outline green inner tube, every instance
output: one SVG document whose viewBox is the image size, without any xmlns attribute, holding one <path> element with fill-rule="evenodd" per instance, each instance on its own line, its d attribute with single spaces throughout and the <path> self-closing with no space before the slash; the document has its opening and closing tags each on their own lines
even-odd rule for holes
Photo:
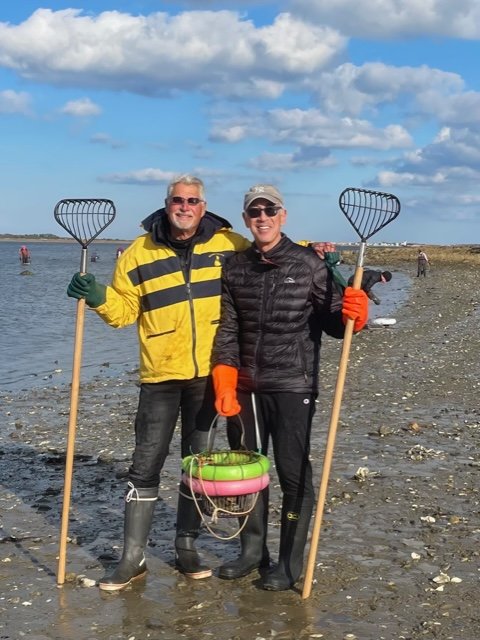
<svg viewBox="0 0 480 640">
<path fill-rule="evenodd" d="M 265 456 L 259 453 L 243 451 L 229 451 L 202 452 L 198 454 L 187 456 L 182 461 L 182 468 L 184 472 L 198 478 L 211 481 L 229 481 L 255 478 L 263 475 L 269 471 L 270 465 L 269 459 Z"/>
</svg>

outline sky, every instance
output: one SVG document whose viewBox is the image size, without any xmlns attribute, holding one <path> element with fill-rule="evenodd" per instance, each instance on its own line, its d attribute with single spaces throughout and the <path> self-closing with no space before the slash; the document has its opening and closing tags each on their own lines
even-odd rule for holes
<svg viewBox="0 0 480 640">
<path fill-rule="evenodd" d="M 385 0 L 185 1 L 79 0 L 3 2 L 0 11 L 0 233 L 64 233 L 53 218 L 54 205 L 63 198 L 110 198 L 118 211 L 104 237 L 132 239 L 141 233 L 140 220 L 163 205 L 168 182 L 181 173 L 193 173 L 205 182 L 209 210 L 227 218 L 236 230 L 248 235 L 241 218 L 243 194 L 254 183 L 273 183 L 282 191 L 288 213 L 285 231 L 294 240 L 304 239 L 354 243 L 359 237 L 338 205 L 339 194 L 349 186 L 395 194 L 401 202 L 401 214 L 369 241 L 453 244 L 480 243 L 480 2 L 476 0 Z"/>
</svg>

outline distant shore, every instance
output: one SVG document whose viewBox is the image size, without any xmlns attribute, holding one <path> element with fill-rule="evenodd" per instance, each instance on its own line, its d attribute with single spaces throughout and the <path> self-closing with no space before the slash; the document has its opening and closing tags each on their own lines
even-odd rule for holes
<svg viewBox="0 0 480 640">
<path fill-rule="evenodd" d="M 365 254 L 364 264 L 372 266 L 378 265 L 382 266 L 390 264 L 398 266 L 415 262 L 420 247 L 426 252 L 432 266 L 442 264 L 451 264 L 480 265 L 480 244 L 458 245 L 437 245 L 419 244 L 417 245 L 395 246 L 367 246 Z M 74 238 L 20 236 L 10 237 L 0 235 L 0 242 L 14 242 L 23 244 L 34 243 L 75 243 Z M 341 251 L 342 261 L 346 264 L 356 264 L 358 245 Z M 95 240 L 95 244 L 107 244 L 128 245 L 134 240 L 118 239 L 100 239 Z"/>
<path fill-rule="evenodd" d="M 426 253 L 433 268 L 436 265 L 460 264 L 476 266 L 480 266 L 480 245 L 424 245 L 414 246 L 367 246 L 364 259 L 364 264 L 372 266 L 377 265 L 385 266 L 390 264 L 398 266 L 415 263 L 420 246 Z M 357 251 L 353 249 L 351 250 L 345 250 L 341 252 L 342 260 L 347 264 L 356 264 Z"/>
<path fill-rule="evenodd" d="M 21 236 L 15 237 L 8 237 L 0 236 L 0 242 L 11 242 L 24 244 L 35 243 L 74 243 L 78 242 L 72 238 L 49 238 Z M 95 244 L 122 244 L 126 245 L 130 244 L 133 240 L 117 239 L 106 239 L 100 238 L 95 240 Z"/>
</svg>

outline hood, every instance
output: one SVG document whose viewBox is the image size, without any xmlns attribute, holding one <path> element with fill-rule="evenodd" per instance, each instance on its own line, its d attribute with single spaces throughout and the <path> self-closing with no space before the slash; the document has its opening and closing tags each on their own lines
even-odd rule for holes
<svg viewBox="0 0 480 640">
<path fill-rule="evenodd" d="M 168 232 L 169 224 L 165 208 L 161 208 L 149 215 L 141 222 L 141 226 L 148 232 L 152 233 L 153 240 L 158 243 L 168 243 Z M 195 237 L 204 241 L 210 239 L 219 229 L 233 229 L 229 221 L 207 210 L 201 221 Z"/>
</svg>

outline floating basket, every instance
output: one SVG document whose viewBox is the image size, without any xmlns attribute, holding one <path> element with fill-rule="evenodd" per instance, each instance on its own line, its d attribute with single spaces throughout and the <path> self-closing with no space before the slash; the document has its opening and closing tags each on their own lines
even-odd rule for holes
<svg viewBox="0 0 480 640">
<path fill-rule="evenodd" d="M 212 522 L 216 522 L 218 518 L 248 516 L 255 506 L 260 491 L 269 485 L 269 476 L 270 460 L 265 456 L 256 452 L 245 450 L 212 450 L 213 442 L 210 442 L 213 427 L 218 417 L 218 415 L 212 424 L 209 435 L 209 442 L 205 451 L 183 458 L 182 463 L 183 474 L 182 479 L 183 483 L 188 486 L 199 511 L 205 515 L 211 517 Z M 240 418 L 243 433 L 244 428 Z"/>
</svg>

